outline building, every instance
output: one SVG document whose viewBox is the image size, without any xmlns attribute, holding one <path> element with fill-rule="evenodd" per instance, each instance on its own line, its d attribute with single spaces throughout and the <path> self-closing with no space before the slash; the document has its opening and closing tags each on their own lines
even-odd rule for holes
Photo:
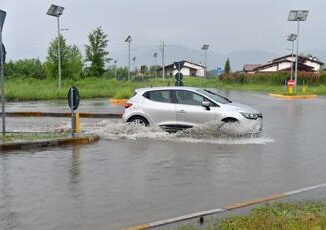
<svg viewBox="0 0 326 230">
<path fill-rule="evenodd" d="M 293 66 L 293 71 L 295 68 L 295 64 L 296 56 L 294 55 L 289 54 L 289 55 L 284 56 L 274 59 L 271 61 L 265 64 L 259 65 L 244 65 L 243 71 L 246 73 L 267 73 L 281 71 L 291 71 L 291 66 Z M 317 57 L 309 56 L 304 56 L 300 55 L 299 57 L 298 55 L 298 71 L 317 72 L 318 72 L 324 68 L 324 63 L 320 61 Z"/>
<path fill-rule="evenodd" d="M 191 76 L 204 77 L 205 75 L 205 67 L 199 64 L 194 63 L 184 60 L 183 59 L 184 65 L 180 72 L 185 76 Z M 174 75 L 178 72 L 174 64 L 172 64 L 165 66 L 166 77 L 167 76 L 176 76 Z M 159 70 L 162 71 L 162 68 Z"/>
<path fill-rule="evenodd" d="M 259 64 L 245 64 L 243 68 L 243 72 L 247 74 L 253 74 L 255 73 L 255 69 L 259 67 L 260 66 L 262 65 Z"/>
</svg>

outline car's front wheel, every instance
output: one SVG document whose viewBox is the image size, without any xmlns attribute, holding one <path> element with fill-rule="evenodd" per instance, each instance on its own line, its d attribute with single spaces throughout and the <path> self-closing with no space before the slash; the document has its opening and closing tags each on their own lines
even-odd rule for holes
<svg viewBox="0 0 326 230">
<path fill-rule="evenodd" d="M 145 127 L 149 125 L 149 122 L 144 118 L 140 116 L 133 116 L 135 117 L 131 117 L 128 121 L 130 123 L 137 124 L 135 125 L 140 125 Z"/>
</svg>

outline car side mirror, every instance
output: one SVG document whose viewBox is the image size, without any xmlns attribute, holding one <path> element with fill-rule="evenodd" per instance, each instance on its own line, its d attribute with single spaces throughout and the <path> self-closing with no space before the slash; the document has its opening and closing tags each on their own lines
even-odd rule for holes
<svg viewBox="0 0 326 230">
<path fill-rule="evenodd" d="M 201 105 L 207 109 L 208 110 L 210 110 L 210 102 L 208 101 L 202 101 Z"/>
</svg>

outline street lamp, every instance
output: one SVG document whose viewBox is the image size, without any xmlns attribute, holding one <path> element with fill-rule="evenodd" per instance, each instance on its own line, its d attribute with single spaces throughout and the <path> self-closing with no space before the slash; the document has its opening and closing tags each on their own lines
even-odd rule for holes
<svg viewBox="0 0 326 230">
<path fill-rule="evenodd" d="M 64 7 L 59 6 L 52 4 L 48 10 L 47 13 L 47 15 L 56 17 L 57 19 L 57 28 L 58 46 L 58 74 L 59 80 L 58 78 L 59 84 L 58 82 L 59 91 L 61 88 L 61 59 L 60 42 L 60 30 L 61 32 L 60 25 L 60 21 L 59 19 L 62 14 Z"/>
<path fill-rule="evenodd" d="M 289 12 L 288 21 L 297 21 L 297 33 L 296 42 L 297 40 L 296 49 L 296 55 L 295 72 L 295 79 L 294 81 L 295 85 L 294 90 L 296 93 L 297 84 L 298 66 L 298 59 L 299 41 L 299 37 L 300 21 L 306 21 L 309 11 L 307 10 L 292 10 Z"/>
<path fill-rule="evenodd" d="M 206 79 L 207 65 L 207 50 L 209 49 L 209 45 L 208 44 L 204 44 L 201 49 L 204 50 L 205 55 L 204 56 L 204 66 L 205 64 L 204 76 Z"/>
<path fill-rule="evenodd" d="M 1 94 L 2 112 L 2 134 L 5 135 L 5 103 L 4 86 L 4 67 L 6 51 L 5 52 L 4 46 L 2 42 L 2 30 L 3 26 L 6 16 L 6 12 L 1 10 L 0 11 L 0 65 L 1 71 L 0 69 L 1 75 Z"/>
<path fill-rule="evenodd" d="M 294 46 L 294 42 L 297 38 L 297 35 L 295 34 L 289 34 L 287 40 L 288 41 L 292 42 L 291 57 L 291 75 L 290 79 L 293 80 L 293 60 Z"/>
<path fill-rule="evenodd" d="M 157 58 L 158 54 L 156 51 L 153 55 L 153 56 L 155 60 L 154 66 L 155 76 L 155 80 L 157 77 L 157 72 L 156 68 L 157 64 Z"/>
<path fill-rule="evenodd" d="M 127 41 L 128 45 L 128 81 L 130 81 L 130 45 L 132 41 L 132 37 L 129 35 L 125 40 L 126 43 Z"/>
<path fill-rule="evenodd" d="M 136 57 L 133 57 L 132 59 L 135 73 L 136 75 Z"/>
</svg>

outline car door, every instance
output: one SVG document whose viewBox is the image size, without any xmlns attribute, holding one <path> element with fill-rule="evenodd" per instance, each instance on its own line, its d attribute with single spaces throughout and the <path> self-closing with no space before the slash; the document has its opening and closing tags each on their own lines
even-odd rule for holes
<svg viewBox="0 0 326 230">
<path fill-rule="evenodd" d="M 174 125 L 176 122 L 176 114 L 175 105 L 176 104 L 172 103 L 170 90 L 152 90 L 154 91 L 149 91 L 144 94 L 145 99 L 144 100 L 142 104 L 143 111 L 145 114 L 150 120 L 150 122 L 156 126 Z"/>
<path fill-rule="evenodd" d="M 207 100 L 204 96 L 191 91 L 185 90 L 175 90 L 176 106 L 176 119 L 178 124 L 185 127 L 191 127 L 213 121 L 216 119 L 216 106 L 212 105 L 209 109 L 204 107 L 201 105 L 202 101 Z"/>
</svg>

